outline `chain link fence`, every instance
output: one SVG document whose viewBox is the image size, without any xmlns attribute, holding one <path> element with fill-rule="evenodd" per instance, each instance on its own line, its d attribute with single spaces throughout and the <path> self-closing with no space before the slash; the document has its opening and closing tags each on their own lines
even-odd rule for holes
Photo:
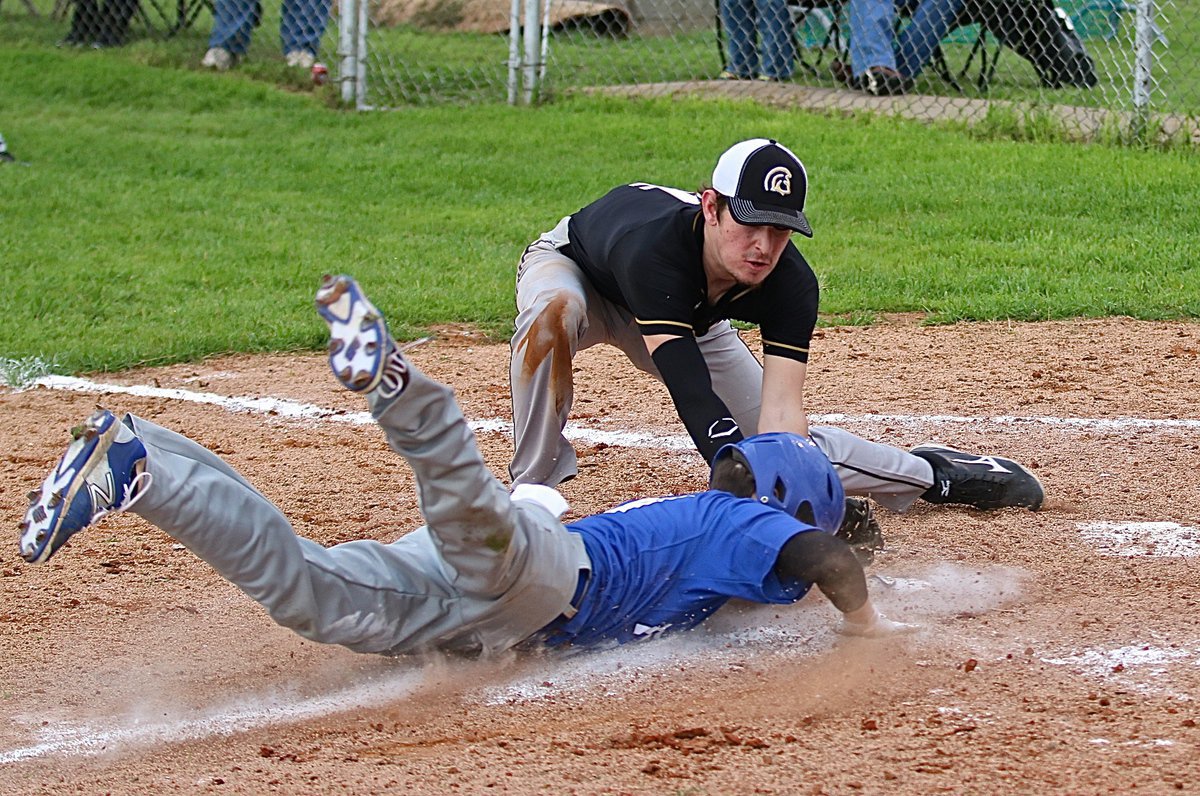
<svg viewBox="0 0 1200 796">
<path fill-rule="evenodd" d="M 1020 124 L 1056 123 L 1083 137 L 1109 131 L 1123 136 L 1188 138 L 1200 144 L 1200 0 L 278 0 L 0 0 L 6 19 L 21 12 L 59 27 L 62 47 L 120 46 L 141 39 L 170 40 L 186 65 L 257 70 L 298 80 L 329 78 L 343 101 L 362 109 L 449 102 L 545 102 L 568 91 L 587 90 L 645 96 L 691 94 L 754 98 L 781 106 L 850 111 L 866 110 L 972 123 L 1011 119 Z"/>
<path fill-rule="evenodd" d="M 1020 123 L 1037 124 L 1054 117 L 1071 132 L 1090 136 L 1106 131 L 1195 137 L 1200 113 L 1200 27 L 1195 0 L 943 0 L 785 0 L 551 0 L 547 6 L 536 0 L 345 0 L 356 3 L 362 26 L 343 36 L 347 97 L 363 108 L 385 108 L 414 103 L 505 99 L 514 103 L 546 101 L 564 92 L 583 89 L 649 96 L 692 94 L 749 97 L 795 107 L 864 110 L 980 122 L 1004 112 Z"/>
<path fill-rule="evenodd" d="M 338 45 L 336 9 L 331 7 L 331 0 L 282 0 L 264 3 L 259 0 L 2 0 L 6 21 L 26 23 L 55 30 L 57 46 L 65 48 L 98 49 L 135 46 L 147 41 L 171 44 L 169 51 L 159 57 L 189 65 L 223 70 L 246 67 L 267 74 L 285 67 L 301 79 L 310 80 L 313 67 L 319 64 L 317 77 L 325 63 L 336 63 Z"/>
</svg>

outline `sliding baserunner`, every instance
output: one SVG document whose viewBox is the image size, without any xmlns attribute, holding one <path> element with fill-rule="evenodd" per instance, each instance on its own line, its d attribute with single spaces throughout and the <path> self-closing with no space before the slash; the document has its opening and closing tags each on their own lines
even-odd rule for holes
<svg viewBox="0 0 1200 796">
<path fill-rule="evenodd" d="M 317 311 L 330 327 L 330 368 L 344 386 L 362 394 L 390 446 L 408 461 L 416 477 L 420 506 L 427 524 L 390 544 L 365 539 L 326 547 L 297 535 L 282 512 L 212 451 L 147 419 L 99 410 L 76 429 L 75 438 L 32 499 L 21 526 L 20 554 L 31 563 L 48 561 L 70 538 L 112 511 L 131 511 L 162 529 L 262 605 L 275 621 L 309 639 L 362 652 L 397 654 L 436 649 L 474 654 L 495 653 L 521 644 L 578 645 L 629 641 L 693 627 L 733 597 L 765 603 L 793 603 L 815 585 L 841 612 L 843 633 L 872 636 L 908 632 L 914 627 L 885 618 L 872 604 L 861 567 L 847 545 L 835 536 L 845 508 L 842 486 L 823 452 L 801 436 L 777 433 L 741 440 L 716 452 L 709 492 L 636 501 L 564 526 L 558 518 L 567 506 L 557 491 L 541 486 L 520 486 L 511 494 L 488 470 L 449 387 L 431 380 L 407 361 L 388 334 L 384 320 L 350 277 L 326 277 L 316 295 Z"/>
</svg>

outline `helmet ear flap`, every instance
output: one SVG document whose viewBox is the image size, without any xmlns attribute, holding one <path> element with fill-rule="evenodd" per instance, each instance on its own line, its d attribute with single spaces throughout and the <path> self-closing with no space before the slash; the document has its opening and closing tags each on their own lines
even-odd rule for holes
<svg viewBox="0 0 1200 796">
<path fill-rule="evenodd" d="M 756 484 L 751 467 L 743 452 L 735 447 L 730 446 L 720 451 L 711 469 L 709 488 L 730 493 L 736 497 L 754 497 Z"/>
</svg>

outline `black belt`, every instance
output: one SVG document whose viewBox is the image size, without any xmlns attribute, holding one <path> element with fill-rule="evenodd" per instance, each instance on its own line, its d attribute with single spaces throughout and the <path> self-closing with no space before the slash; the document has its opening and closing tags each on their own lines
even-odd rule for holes
<svg viewBox="0 0 1200 796">
<path fill-rule="evenodd" d="M 578 578 L 575 591 L 567 609 L 548 624 L 540 631 L 546 643 L 551 646 L 557 646 L 563 643 L 569 642 L 570 637 L 562 633 L 563 627 L 576 616 L 588 591 L 591 573 L 589 569 L 581 568 L 578 572 Z"/>
<path fill-rule="evenodd" d="M 560 616 L 557 621 L 568 621 L 576 615 L 581 607 L 583 599 L 586 595 L 590 580 L 591 570 L 582 568 L 579 570 L 577 584 L 575 590 L 568 607 Z"/>
</svg>

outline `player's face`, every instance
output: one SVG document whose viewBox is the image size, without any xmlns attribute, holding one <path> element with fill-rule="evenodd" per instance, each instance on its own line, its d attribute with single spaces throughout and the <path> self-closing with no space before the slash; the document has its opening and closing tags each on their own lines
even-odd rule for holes
<svg viewBox="0 0 1200 796">
<path fill-rule="evenodd" d="M 716 263 L 728 277 L 743 285 L 754 286 L 762 283 L 775 267 L 791 237 L 793 231 L 782 227 L 742 225 L 734 219 L 724 207 L 716 216 L 716 222 L 711 242 L 715 245 Z M 705 246 L 710 245 L 710 239 L 706 236 Z"/>
</svg>

